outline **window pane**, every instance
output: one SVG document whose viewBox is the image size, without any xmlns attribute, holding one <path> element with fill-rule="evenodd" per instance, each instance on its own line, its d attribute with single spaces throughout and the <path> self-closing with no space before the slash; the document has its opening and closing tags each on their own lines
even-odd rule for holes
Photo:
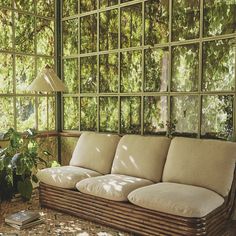
<svg viewBox="0 0 236 236">
<path fill-rule="evenodd" d="M 197 91 L 198 89 L 199 66 L 199 45 L 197 44 L 190 44 L 192 45 L 179 46 L 173 47 L 172 52 L 172 73 L 171 90 L 174 91 Z"/>
<path fill-rule="evenodd" d="M 97 50 L 97 15 L 95 14 L 87 16 L 81 18 L 80 26 L 81 34 L 81 41 L 80 43 L 81 53 L 84 53 L 93 52 Z"/>
<path fill-rule="evenodd" d="M 103 55 L 100 55 L 100 92 L 108 92 L 106 93 L 113 92 L 118 92 L 118 54 L 107 54 Z"/>
<path fill-rule="evenodd" d="M 140 133 L 141 129 L 141 98 L 139 97 L 122 97 L 121 100 L 121 132 L 124 133 Z"/>
<path fill-rule="evenodd" d="M 55 5 L 55 1 L 53 0 L 37 0 L 36 2 L 36 6 L 37 14 L 42 16 L 53 17 L 54 17 Z M 65 2 L 65 0 L 62 1 Z"/>
<path fill-rule="evenodd" d="M 165 96 L 155 96 L 157 97 L 151 96 L 147 96 L 149 97 L 144 97 L 144 132 L 147 134 L 157 133 L 161 133 L 166 131 L 166 127 L 165 126 L 167 119 L 167 108 L 168 106 L 167 101 L 167 97 Z"/>
<path fill-rule="evenodd" d="M 172 40 L 176 41 L 181 40 L 198 38 L 199 36 L 200 8 L 199 4 L 199 0 L 173 0 L 173 7 L 172 28 Z"/>
<path fill-rule="evenodd" d="M 79 60 L 81 60 L 80 65 L 80 71 L 81 89 L 81 93 L 92 93 L 97 91 L 97 56 L 92 56 L 90 57 L 83 57 Z"/>
<path fill-rule="evenodd" d="M 6 132 L 10 127 L 14 127 L 14 113 L 13 102 L 13 98 L 7 97 L 0 97 L 0 111 L 1 109 L 0 118 L 0 132 Z"/>
<path fill-rule="evenodd" d="M 149 49 L 145 50 L 145 73 L 144 77 L 145 89 L 146 92 L 152 92 L 167 91 L 168 75 L 168 71 L 169 55 L 168 48 L 163 48 L 161 49 Z"/>
<path fill-rule="evenodd" d="M 0 53 L 0 93 L 12 93 L 13 91 L 13 55 L 9 54 L 6 54 Z"/>
<path fill-rule="evenodd" d="M 145 44 L 153 45 L 156 44 L 165 43 L 168 41 L 169 29 L 168 31 L 169 25 L 169 0 L 162 0 L 158 1 L 147 1 L 145 4 Z"/>
<path fill-rule="evenodd" d="M 47 130 L 48 128 L 48 110 L 47 101 L 47 97 L 38 97 L 38 130 L 40 131 Z"/>
<path fill-rule="evenodd" d="M 171 123 L 174 124 L 176 123 L 175 133 L 183 135 L 192 136 L 197 136 L 198 128 L 198 115 L 199 105 L 198 98 L 197 96 L 193 96 L 189 95 L 191 96 L 180 96 L 172 97 L 171 100 Z"/>
<path fill-rule="evenodd" d="M 80 125 L 81 130 L 93 131 L 97 130 L 97 99 L 94 97 L 84 97 L 82 98 L 81 99 L 81 120 Z"/>
<path fill-rule="evenodd" d="M 51 56 L 55 55 L 54 54 L 54 22 L 52 21 L 47 20 L 39 18 L 37 18 L 37 24 L 36 29 L 37 35 L 36 33 L 37 41 L 37 54 L 41 54 Z"/>
<path fill-rule="evenodd" d="M 33 13 L 34 11 L 34 0 L 13 0 L 14 8 L 17 10 L 27 11 Z"/>
<path fill-rule="evenodd" d="M 49 119 L 48 128 L 50 130 L 55 130 L 56 128 L 56 101 L 55 96 L 53 97 L 49 97 L 48 100 L 48 114 L 49 118 L 47 119 Z"/>
<path fill-rule="evenodd" d="M 118 48 L 118 10 L 115 9 L 115 10 L 108 11 L 100 13 L 100 40 L 99 38 L 100 44 L 100 50 L 109 50 Z"/>
<path fill-rule="evenodd" d="M 16 100 L 17 119 L 17 131 L 22 132 L 30 128 L 36 128 L 36 123 L 35 104 L 35 98 L 33 97 L 17 97 Z"/>
<path fill-rule="evenodd" d="M 134 0 L 121 0 L 121 4 L 122 3 L 133 1 Z"/>
<path fill-rule="evenodd" d="M 105 132 L 117 132 L 118 130 L 118 98 L 116 97 L 101 97 L 100 100 L 100 131 Z"/>
<path fill-rule="evenodd" d="M 218 96 L 203 96 L 202 103 L 202 120 L 201 135 L 205 137 L 214 138 L 214 137 L 227 139 L 232 134 L 233 130 L 233 96 L 230 96 L 220 95 Z"/>
<path fill-rule="evenodd" d="M 12 45 L 12 33 L 13 35 L 12 28 L 12 12 L 10 11 L 1 9 L 0 12 L 0 45 L 0 49 L 7 50 L 11 50 L 13 46 Z"/>
<path fill-rule="evenodd" d="M 204 35 L 207 36 L 226 34 L 234 33 L 236 29 L 236 16 L 235 18 L 236 10 L 236 1 L 234 0 L 226 0 L 222 1 L 216 0 L 205 0 L 204 3 Z"/>
<path fill-rule="evenodd" d="M 78 52 L 78 20 L 77 19 L 73 20 L 63 21 L 63 54 L 66 55 L 70 55 L 77 54 Z"/>
<path fill-rule="evenodd" d="M 79 99 L 76 97 L 65 97 L 64 100 L 64 109 L 63 107 L 64 115 L 63 117 L 64 119 L 63 125 L 64 123 L 64 129 L 67 130 L 78 130 L 79 128 Z"/>
<path fill-rule="evenodd" d="M 142 6 L 141 4 L 138 4 L 122 8 L 121 11 L 121 44 L 122 48 L 133 47 L 140 46 L 142 41 Z"/>
<path fill-rule="evenodd" d="M 100 8 L 103 8 L 118 4 L 118 0 L 99 0 L 100 4 Z"/>
<path fill-rule="evenodd" d="M 235 49 L 233 45 L 231 45 L 230 40 L 226 39 L 227 40 L 222 40 L 206 42 L 203 45 L 203 84 L 202 86 L 203 90 L 211 91 L 215 91 L 234 90 L 235 86 Z"/>
<path fill-rule="evenodd" d="M 0 6 L 11 7 L 12 5 L 12 0 L 0 0 Z"/>
<path fill-rule="evenodd" d="M 78 93 L 78 84 L 79 86 L 78 77 L 78 62 L 77 58 L 74 58 L 70 59 L 65 59 L 63 62 L 63 79 L 67 89 L 66 93 Z"/>
<path fill-rule="evenodd" d="M 53 58 L 39 57 L 37 59 L 37 74 L 43 69 L 44 69 L 47 64 L 55 70 L 55 63 Z"/>
<path fill-rule="evenodd" d="M 38 129 L 39 131 L 50 130 L 55 130 L 55 106 L 56 102 L 55 101 L 55 97 L 38 97 Z"/>
<path fill-rule="evenodd" d="M 62 7 L 63 11 L 63 17 L 76 15 L 78 12 L 78 0 L 64 0 L 62 1 L 63 3 Z"/>
<path fill-rule="evenodd" d="M 16 92 L 19 93 L 23 93 L 28 92 L 29 94 L 29 91 L 25 91 L 28 89 L 27 88 L 35 78 L 35 61 L 34 57 L 28 56 L 21 56 L 17 55 L 15 59 L 16 81 Z"/>
<path fill-rule="evenodd" d="M 121 53 L 121 91 L 124 92 L 139 92 L 141 91 L 142 83 L 142 52 L 140 51 L 132 51 L 128 52 L 125 52 Z"/>
<path fill-rule="evenodd" d="M 15 42 L 16 50 L 21 52 L 30 53 L 34 53 L 34 42 L 35 34 L 34 30 L 35 26 L 35 19 L 33 16 L 29 15 L 25 15 L 17 13 L 15 13 Z"/>
<path fill-rule="evenodd" d="M 90 1 L 86 0 L 80 0 L 80 11 L 81 13 L 91 11 L 97 9 L 97 0 L 88 0 Z"/>
</svg>

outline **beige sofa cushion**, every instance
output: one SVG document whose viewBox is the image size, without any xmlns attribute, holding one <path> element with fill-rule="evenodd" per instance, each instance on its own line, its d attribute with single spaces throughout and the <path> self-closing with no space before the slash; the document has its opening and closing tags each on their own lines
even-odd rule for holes
<svg viewBox="0 0 236 236">
<path fill-rule="evenodd" d="M 134 204 L 145 208 L 157 211 L 185 217 L 204 217 L 215 209 L 223 204 L 224 200 L 220 195 L 210 190 L 200 187 L 193 186 L 180 184 L 170 183 L 160 183 L 138 189 L 130 193 L 128 196 L 129 201 Z"/>
<path fill-rule="evenodd" d="M 223 196 L 227 196 L 231 187 L 234 172 L 236 156 L 236 143 L 213 140 L 205 140 L 177 137 L 172 140 L 163 173 L 163 182 L 172 182 L 193 185 L 207 188 L 216 192 Z"/>
<path fill-rule="evenodd" d="M 133 176 L 140 178 L 148 179 L 155 182 L 160 182 L 161 178 L 165 161 L 170 143 L 170 139 L 166 137 L 158 137 L 131 135 L 124 135 L 121 139 L 118 145 L 113 164 L 111 173 L 115 174 L 119 174 Z"/>
<path fill-rule="evenodd" d="M 71 189 L 75 188 L 76 183 L 81 180 L 87 178 L 101 175 L 100 173 L 87 169 L 78 167 L 70 166 L 61 166 L 63 167 L 58 167 L 48 168 L 40 170 L 37 174 L 38 179 L 44 183 L 54 186 L 64 188 Z"/>
<path fill-rule="evenodd" d="M 110 173 L 112 164 L 114 157 L 117 145 L 120 139 L 119 135 L 102 134 L 90 132 L 84 132 L 80 137 L 78 141 L 72 156 L 70 163 L 69 165 L 82 167 L 90 169 L 98 172 L 104 174 Z"/>
<path fill-rule="evenodd" d="M 86 179 L 81 181 L 76 184 L 76 188 L 80 191 L 84 193 L 103 198 L 116 201 L 127 201 L 127 197 L 130 192 L 140 187 L 146 186 L 152 184 L 153 182 L 143 179 L 132 177 L 121 175 L 117 175 L 112 174 L 108 175 L 97 177 Z"/>
</svg>

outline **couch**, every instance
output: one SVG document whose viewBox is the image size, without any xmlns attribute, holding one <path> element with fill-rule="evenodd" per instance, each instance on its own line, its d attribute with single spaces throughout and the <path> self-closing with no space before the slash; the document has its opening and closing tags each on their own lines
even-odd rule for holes
<svg viewBox="0 0 236 236">
<path fill-rule="evenodd" d="M 51 208 L 102 224 L 140 235 L 223 235 L 226 224 L 229 220 L 233 208 L 235 192 L 235 177 L 236 143 L 214 140 L 206 140 L 178 137 L 171 139 L 165 137 L 155 136 L 125 135 L 121 138 L 117 135 L 93 133 L 83 133 L 80 137 L 74 151 L 69 166 L 64 166 L 44 169 L 38 172 L 38 177 L 40 181 L 40 202 L 42 206 Z"/>
</svg>

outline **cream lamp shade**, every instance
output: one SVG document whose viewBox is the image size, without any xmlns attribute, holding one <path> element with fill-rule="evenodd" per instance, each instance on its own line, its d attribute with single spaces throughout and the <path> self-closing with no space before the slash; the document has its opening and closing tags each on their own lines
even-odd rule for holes
<svg viewBox="0 0 236 236">
<path fill-rule="evenodd" d="M 41 92 L 55 92 L 66 91 L 66 88 L 64 84 L 59 78 L 54 71 L 49 65 L 46 65 L 46 66 L 37 76 L 27 89 L 27 90 Z"/>
</svg>

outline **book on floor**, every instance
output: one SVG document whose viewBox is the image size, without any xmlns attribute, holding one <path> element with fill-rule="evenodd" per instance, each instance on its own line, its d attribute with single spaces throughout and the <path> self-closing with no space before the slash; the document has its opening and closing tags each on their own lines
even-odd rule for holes
<svg viewBox="0 0 236 236">
<path fill-rule="evenodd" d="M 44 222 L 44 219 L 40 218 L 38 219 L 37 219 L 28 223 L 27 223 L 23 225 L 19 225 L 10 223 L 7 222 L 8 225 L 13 227 L 19 230 L 21 230 L 31 227 L 35 226 Z"/>
<path fill-rule="evenodd" d="M 23 225 L 40 218 L 40 214 L 38 212 L 32 211 L 26 210 L 28 211 L 22 211 L 9 215 L 5 218 L 5 222 L 8 223 L 19 225 Z"/>
</svg>

